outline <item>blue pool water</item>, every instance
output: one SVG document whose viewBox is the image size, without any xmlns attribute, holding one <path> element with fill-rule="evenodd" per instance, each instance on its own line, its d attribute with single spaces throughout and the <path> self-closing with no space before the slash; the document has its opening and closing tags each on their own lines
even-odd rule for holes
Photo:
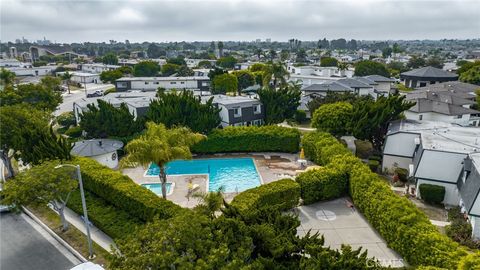
<svg viewBox="0 0 480 270">
<path fill-rule="evenodd" d="M 185 160 L 178 160 L 167 163 L 166 168 L 167 175 L 196 174 L 209 174 L 209 191 L 217 191 L 222 185 L 225 192 L 240 192 L 250 188 L 256 187 L 260 185 L 260 178 L 257 172 L 254 162 L 252 158 L 221 158 L 219 159 L 207 159 Z M 159 167 L 154 164 L 151 164 L 146 173 L 147 176 L 157 176 L 159 173 Z"/>
<path fill-rule="evenodd" d="M 150 190 L 156 194 L 160 196 L 162 195 L 161 183 L 152 183 L 148 184 L 140 184 L 144 187 Z M 172 183 L 166 183 L 166 193 L 169 194 L 170 192 Z"/>
</svg>

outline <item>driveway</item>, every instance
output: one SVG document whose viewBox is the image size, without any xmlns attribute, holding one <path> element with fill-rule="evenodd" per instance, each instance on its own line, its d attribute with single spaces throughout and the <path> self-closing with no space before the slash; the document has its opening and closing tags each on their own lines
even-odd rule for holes
<svg viewBox="0 0 480 270">
<path fill-rule="evenodd" d="M 341 198 L 335 200 L 317 203 L 305 206 L 301 206 L 296 209 L 301 223 L 298 232 L 299 236 L 304 236 L 309 229 L 313 233 L 318 232 L 324 235 L 325 241 L 325 245 L 335 249 L 340 249 L 342 244 L 347 244 L 356 249 L 360 247 L 367 250 L 369 257 L 375 257 L 384 266 L 400 267 L 404 266 L 402 258 L 393 250 L 388 248 L 385 241 L 367 221 L 362 214 L 355 210 L 348 207 L 346 201 L 350 198 Z"/>
<path fill-rule="evenodd" d="M 68 92 L 62 94 L 63 100 L 63 102 L 62 102 L 54 113 L 57 116 L 61 114 L 61 113 L 73 111 L 73 103 L 79 101 L 83 98 L 86 98 L 86 96 L 84 88 L 78 90 L 72 91 L 69 95 Z M 111 84 L 87 84 L 87 92 L 89 93 L 93 92 L 97 90 L 101 90 L 104 91 L 113 87 L 115 87 Z M 93 100 L 96 98 L 89 98 Z"/>
<path fill-rule="evenodd" d="M 67 270 L 81 262 L 68 251 L 52 237 L 39 225 L 23 213 L 19 215 L 11 213 L 2 213 L 0 217 L 0 269 L 5 270 Z"/>
</svg>

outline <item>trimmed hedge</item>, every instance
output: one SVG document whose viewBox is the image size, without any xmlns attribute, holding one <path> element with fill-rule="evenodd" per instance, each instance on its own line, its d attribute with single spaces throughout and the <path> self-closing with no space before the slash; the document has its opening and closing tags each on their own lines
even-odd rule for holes
<svg viewBox="0 0 480 270">
<path fill-rule="evenodd" d="M 103 200 L 89 192 L 85 192 L 85 196 L 88 213 L 89 221 L 93 223 L 97 227 L 108 235 L 115 239 L 123 238 L 135 232 L 136 227 L 144 224 L 142 221 L 130 215 L 126 212 L 118 208 L 112 206 L 108 204 Z M 68 203 L 68 207 L 78 214 L 83 216 L 83 211 L 79 189 L 75 191 L 72 193 Z"/>
<path fill-rule="evenodd" d="M 224 129 L 216 129 L 204 140 L 192 147 L 191 152 L 205 154 L 223 152 L 284 152 L 295 153 L 299 151 L 300 136 L 300 132 L 296 129 L 277 126 L 250 126 L 246 127 L 227 127 Z"/>
<path fill-rule="evenodd" d="M 300 184 L 301 190 L 301 196 L 303 199 L 305 204 L 311 204 L 318 201 L 337 198 L 345 194 L 347 190 L 348 179 L 346 174 L 336 168 L 330 167 L 323 167 L 307 171 L 297 176 L 296 181 Z"/>
<path fill-rule="evenodd" d="M 166 219 L 175 215 L 180 211 L 186 210 L 170 201 L 161 198 L 152 192 L 133 182 L 129 177 L 102 165 L 93 159 L 79 157 L 75 157 L 72 163 L 80 165 L 85 189 L 104 200 L 108 203 L 116 207 L 125 211 L 132 216 L 140 219 L 144 221 L 150 221 L 157 217 L 162 219 Z"/>
<path fill-rule="evenodd" d="M 362 212 L 369 222 L 382 236 L 391 248 L 397 251 L 406 261 L 415 266 L 429 266 L 442 267 L 448 269 L 455 269 L 462 258 L 467 255 L 465 248 L 459 245 L 444 235 L 438 232 L 437 228 L 431 224 L 427 216 L 422 212 L 408 199 L 397 195 L 392 191 L 389 185 L 376 174 L 372 172 L 368 166 L 350 153 L 340 155 L 319 149 L 309 149 L 310 153 L 317 152 L 316 160 L 329 160 L 327 167 L 332 166 L 349 176 L 349 190 L 356 207 Z M 308 142 L 310 146 L 315 144 L 315 148 L 322 147 L 328 144 Z M 332 142 L 335 140 L 332 136 L 330 140 L 323 138 L 323 140 Z M 324 137 L 324 135 L 315 135 L 319 137 Z"/>
<path fill-rule="evenodd" d="M 420 184 L 419 188 L 420 194 L 420 196 L 425 202 L 433 204 L 440 204 L 443 202 L 445 195 L 445 187 L 443 186 L 428 184 Z"/>
<path fill-rule="evenodd" d="M 264 206 L 274 207 L 280 210 L 288 210 L 293 208 L 298 205 L 300 197 L 300 185 L 291 179 L 283 179 L 277 181 L 244 191 L 236 196 L 231 203 L 231 205 L 237 207 L 242 212 L 254 211 L 254 210 Z"/>
</svg>

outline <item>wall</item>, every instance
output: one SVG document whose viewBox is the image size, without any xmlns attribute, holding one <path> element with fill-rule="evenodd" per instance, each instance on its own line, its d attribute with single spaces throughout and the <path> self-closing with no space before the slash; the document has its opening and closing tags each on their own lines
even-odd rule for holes
<svg viewBox="0 0 480 270">
<path fill-rule="evenodd" d="M 468 216 L 472 227 L 472 237 L 475 239 L 480 239 L 480 217 L 470 216 Z"/>
<path fill-rule="evenodd" d="M 115 150 L 115 152 L 112 152 L 96 156 L 89 157 L 108 167 L 113 169 L 118 167 L 118 155 Z M 112 158 L 112 155 L 115 154 L 116 157 L 114 161 Z"/>
<path fill-rule="evenodd" d="M 423 179 L 417 179 L 417 183 L 416 187 L 417 197 L 420 197 L 419 186 L 422 184 L 428 184 L 440 186 L 444 186 L 445 188 L 445 197 L 443 203 L 447 205 L 459 205 L 460 198 L 458 190 L 456 184 L 451 184 L 434 181 Z"/>
<path fill-rule="evenodd" d="M 390 171 L 391 171 L 396 167 L 403 168 L 409 170 L 409 165 L 413 163 L 412 158 L 405 157 L 401 157 L 389 155 L 385 155 L 383 156 L 382 167 L 382 172 L 386 169 Z"/>
</svg>

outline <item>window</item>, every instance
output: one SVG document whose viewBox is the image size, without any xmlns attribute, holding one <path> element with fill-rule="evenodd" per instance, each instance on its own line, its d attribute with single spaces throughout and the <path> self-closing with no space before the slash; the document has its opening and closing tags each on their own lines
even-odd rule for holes
<svg viewBox="0 0 480 270">
<path fill-rule="evenodd" d="M 253 123 L 255 126 L 260 126 L 262 124 L 262 120 L 254 120 Z"/>
<path fill-rule="evenodd" d="M 420 121 L 421 120 L 423 119 L 423 115 L 420 115 L 418 116 Z"/>
<path fill-rule="evenodd" d="M 117 82 L 117 88 L 127 88 L 127 82 Z"/>
<path fill-rule="evenodd" d="M 159 83 L 160 82 L 155 81 L 157 82 L 155 82 L 153 83 L 158 85 Z"/>
<path fill-rule="evenodd" d="M 462 117 L 462 115 L 458 115 L 454 116 L 454 119 L 461 119 Z"/>
<path fill-rule="evenodd" d="M 241 115 L 241 109 L 239 108 L 233 108 L 234 117 L 240 117 Z"/>
<path fill-rule="evenodd" d="M 148 85 L 150 83 L 148 82 L 144 82 L 145 85 Z"/>
<path fill-rule="evenodd" d="M 208 87 L 208 82 L 202 82 L 202 86 L 206 87 L 207 85 Z"/>
<path fill-rule="evenodd" d="M 426 82 L 420 82 L 420 87 L 425 87 L 426 86 Z"/>
<path fill-rule="evenodd" d="M 177 83 L 175 82 L 170 82 L 171 85 L 172 83 L 172 85 Z"/>
<path fill-rule="evenodd" d="M 181 84 L 185 84 L 185 82 L 181 82 Z"/>
<path fill-rule="evenodd" d="M 257 114 L 261 113 L 261 106 L 259 103 L 258 105 L 254 105 L 253 108 L 255 114 Z"/>
</svg>

